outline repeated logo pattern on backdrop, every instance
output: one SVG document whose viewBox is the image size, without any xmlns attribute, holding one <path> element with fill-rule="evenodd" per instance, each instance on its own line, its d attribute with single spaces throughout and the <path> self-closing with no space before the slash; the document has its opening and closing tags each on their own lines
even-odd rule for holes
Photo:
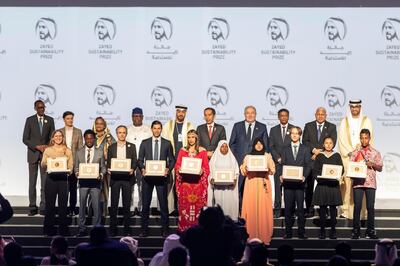
<svg viewBox="0 0 400 266">
<path fill-rule="evenodd" d="M 243 120 L 243 107 L 251 104 L 257 108 L 257 119 L 271 127 L 277 124 L 277 111 L 282 108 L 290 109 L 290 123 L 303 127 L 305 123 L 313 120 L 315 110 L 319 105 L 327 108 L 328 120 L 338 125 L 348 112 L 348 100 L 360 97 L 363 101 L 363 113 L 371 117 L 374 125 L 377 147 L 385 158 L 385 168 L 380 177 L 377 198 L 400 198 L 394 191 L 400 189 L 400 185 L 394 181 L 400 169 L 399 154 L 400 147 L 394 140 L 400 128 L 400 78 L 398 73 L 400 60 L 400 9 L 392 8 L 363 9 L 355 8 L 239 8 L 149 8 L 143 7 L 117 8 L 0 8 L 0 124 L 3 129 L 16 129 L 10 137 L 10 130 L 0 130 L 1 147 L 11 153 L 2 159 L 0 179 L 4 180 L 4 190 L 11 194 L 25 195 L 27 171 L 25 159 L 26 148 L 21 142 L 22 126 L 26 117 L 33 114 L 33 100 L 40 99 L 46 103 L 46 112 L 56 119 L 56 127 L 62 127 L 62 112 L 68 110 L 75 111 L 75 126 L 84 129 L 91 128 L 96 117 L 104 116 L 113 135 L 118 124 L 131 124 L 131 108 L 138 106 L 144 110 L 144 123 L 149 124 L 156 118 L 164 123 L 175 116 L 174 106 L 180 104 L 188 105 L 188 120 L 197 125 L 203 122 L 203 109 L 208 106 L 215 108 L 218 122 L 226 127 L 228 137 L 235 122 Z"/>
</svg>

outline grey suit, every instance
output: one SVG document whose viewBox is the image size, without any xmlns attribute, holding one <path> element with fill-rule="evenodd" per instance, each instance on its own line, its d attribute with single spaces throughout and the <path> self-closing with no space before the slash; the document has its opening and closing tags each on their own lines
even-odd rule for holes
<svg viewBox="0 0 400 266">
<path fill-rule="evenodd" d="M 43 119 L 43 123 L 42 132 L 40 132 L 39 120 L 36 114 L 27 118 L 25 123 L 23 135 L 23 142 L 27 147 L 27 161 L 29 165 L 29 207 L 33 210 L 37 209 L 36 204 L 36 187 L 38 171 L 39 166 L 41 174 L 40 205 L 40 210 L 44 211 L 45 207 L 45 200 L 44 193 L 45 179 L 46 177 L 44 171 L 40 166 L 40 162 L 42 158 L 42 153 L 34 148 L 38 145 L 48 145 L 50 141 L 51 135 L 55 128 L 54 125 L 54 121 L 52 117 L 44 115 Z"/>
<path fill-rule="evenodd" d="M 282 156 L 282 152 L 284 148 L 290 146 L 291 142 L 290 133 L 289 135 L 290 129 L 294 126 L 288 123 L 286 126 L 286 133 L 283 139 L 282 134 L 281 123 L 271 128 L 269 135 L 269 146 L 273 159 L 275 163 L 276 169 L 274 176 L 275 195 L 274 206 L 275 212 L 280 213 L 282 197 L 282 187 L 280 183 L 280 177 L 282 170 L 282 164 L 280 163 Z"/>
<path fill-rule="evenodd" d="M 214 151 L 217 147 L 220 140 L 226 140 L 226 133 L 225 128 L 221 125 L 214 123 L 214 127 L 213 125 L 211 140 L 209 136 L 209 131 L 208 124 L 204 124 L 200 125 L 197 127 L 197 131 L 199 136 L 199 142 L 200 146 L 204 147 L 207 151 Z"/>
<path fill-rule="evenodd" d="M 101 220 L 100 213 L 100 204 L 101 180 L 89 180 L 79 179 L 79 199 L 80 203 L 79 214 L 79 231 L 86 231 L 85 221 L 86 223 L 86 217 L 85 212 L 87 204 L 87 200 L 90 193 L 91 201 L 91 205 L 93 209 L 93 225 L 99 225 Z M 102 178 L 106 173 L 106 169 L 103 150 L 92 147 L 93 153 L 92 158 L 92 163 L 99 163 L 99 167 L 100 171 L 99 176 Z M 74 164 L 75 172 L 79 177 L 79 167 L 80 163 L 86 163 L 85 152 L 86 146 L 77 151 Z"/>
</svg>

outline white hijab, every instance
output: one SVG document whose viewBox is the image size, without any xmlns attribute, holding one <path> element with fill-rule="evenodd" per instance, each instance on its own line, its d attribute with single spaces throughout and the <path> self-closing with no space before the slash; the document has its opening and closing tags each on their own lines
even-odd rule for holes
<svg viewBox="0 0 400 266">
<path fill-rule="evenodd" d="M 163 247 L 163 251 L 156 254 L 151 261 L 149 265 L 150 266 L 169 266 L 168 260 L 169 254 L 169 252 L 175 248 L 180 247 L 185 249 L 185 248 L 180 242 L 180 238 L 179 236 L 175 234 L 171 234 L 165 239 Z M 189 265 L 189 257 L 187 260 L 187 266 Z"/>
<path fill-rule="evenodd" d="M 218 145 L 209 163 L 210 167 L 210 173 L 209 178 L 213 178 L 215 173 L 215 170 L 222 170 L 233 169 L 236 177 L 236 179 L 239 174 L 239 169 L 238 164 L 230 148 L 228 149 L 228 153 L 224 156 L 221 152 L 220 149 L 223 144 L 227 144 L 229 146 L 228 142 L 226 140 L 222 140 L 220 141 L 219 141 Z"/>
</svg>

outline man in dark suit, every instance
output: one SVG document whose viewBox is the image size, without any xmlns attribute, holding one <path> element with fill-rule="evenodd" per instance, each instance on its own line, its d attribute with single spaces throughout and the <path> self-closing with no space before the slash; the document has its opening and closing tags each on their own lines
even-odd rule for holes
<svg viewBox="0 0 400 266">
<path fill-rule="evenodd" d="M 44 194 L 45 178 L 46 176 L 44 171 L 40 166 L 42 155 L 50 140 L 52 132 L 55 130 L 54 121 L 52 117 L 45 115 L 45 105 L 43 101 L 37 100 L 34 104 L 36 114 L 27 118 L 25 123 L 23 135 L 23 142 L 27 147 L 27 159 L 29 166 L 29 215 L 36 215 L 38 212 L 38 208 L 36 204 L 36 187 L 38 172 L 38 168 L 40 168 L 41 181 L 40 198 L 40 205 L 39 207 L 41 214 L 44 214 L 45 206 L 45 198 Z"/>
<path fill-rule="evenodd" d="M 80 202 L 79 213 L 79 231 L 78 236 L 82 237 L 87 235 L 86 224 L 86 210 L 88 197 L 91 196 L 91 205 L 93 212 L 92 225 L 100 225 L 101 218 L 100 213 L 100 197 L 102 180 L 107 171 L 106 169 L 103 150 L 99 149 L 94 146 L 95 138 L 95 132 L 89 129 L 84 132 L 85 145 L 76 153 L 74 167 L 75 174 L 79 181 L 79 198 Z M 89 178 L 91 179 L 79 178 L 79 168 L 81 163 L 99 164 L 99 171 L 97 179 Z"/>
<path fill-rule="evenodd" d="M 290 130 L 291 142 L 290 146 L 284 148 L 282 152 L 282 165 L 303 167 L 303 176 L 301 181 L 285 181 L 282 175 L 281 175 L 280 179 L 284 188 L 285 218 L 285 234 L 284 238 L 288 239 L 292 238 L 292 227 L 294 223 L 293 217 L 296 205 L 297 206 L 298 226 L 298 237 L 301 239 L 307 239 L 305 232 L 304 200 L 304 186 L 306 179 L 305 177 L 309 176 L 311 171 L 310 164 L 310 152 L 308 147 L 300 143 L 300 138 L 302 134 L 302 131 L 300 127 L 295 126 Z"/>
<path fill-rule="evenodd" d="M 207 154 L 209 159 L 211 158 L 214 152 L 217 147 L 220 140 L 226 140 L 226 134 L 224 126 L 218 124 L 214 122 L 216 113 L 215 109 L 209 107 L 204 109 L 204 118 L 207 123 L 197 126 L 197 130 L 199 138 L 199 145 L 203 147 L 207 150 Z"/>
<path fill-rule="evenodd" d="M 269 146 L 275 165 L 276 171 L 274 175 L 275 196 L 274 205 L 274 217 L 278 219 L 281 215 L 282 187 L 280 181 L 280 176 L 282 172 L 282 150 L 286 147 L 290 146 L 291 142 L 290 134 L 290 130 L 293 126 L 292 124 L 288 123 L 289 119 L 289 111 L 286 109 L 280 109 L 278 112 L 278 118 L 281 123 L 271 128 L 269 135 Z"/>
<path fill-rule="evenodd" d="M 311 169 L 312 169 L 316 157 L 323 149 L 323 143 L 325 138 L 328 137 L 332 138 L 334 145 L 336 144 L 337 134 L 336 125 L 326 121 L 327 113 L 325 108 L 319 106 L 315 113 L 315 120 L 308 123 L 306 123 L 302 140 L 303 144 L 307 146 L 311 153 Z M 306 217 L 310 217 L 314 216 L 314 208 L 312 205 L 312 200 L 314 188 L 314 179 L 311 175 L 305 179 L 307 180 L 305 193 L 306 209 Z"/>
<path fill-rule="evenodd" d="M 74 162 L 75 160 L 75 156 L 78 149 L 82 148 L 83 144 L 83 140 L 82 131 L 73 125 L 74 117 L 74 113 L 70 111 L 63 112 L 64 127 L 60 129 L 64 136 L 65 143 L 69 149 L 71 149 Z M 78 214 L 76 209 L 77 197 L 77 179 L 74 172 L 68 176 L 69 198 L 69 215 L 72 216 Z"/>
<path fill-rule="evenodd" d="M 162 123 L 156 120 L 152 123 L 151 128 L 153 136 L 150 138 L 143 140 L 140 146 L 138 164 L 144 177 L 142 184 L 142 203 L 143 201 L 142 210 L 142 231 L 140 235 L 142 237 L 148 236 L 148 230 L 150 207 L 154 187 L 156 187 L 157 196 L 159 203 L 163 230 L 162 231 L 162 237 L 167 237 L 169 229 L 168 204 L 168 189 L 167 184 L 169 179 L 168 176 L 173 168 L 174 167 L 175 159 L 173 153 L 172 143 L 166 139 L 161 137 L 162 127 Z M 165 177 L 157 177 L 147 176 L 145 168 L 146 160 L 161 160 L 166 162 L 166 166 Z"/>
<path fill-rule="evenodd" d="M 231 149 L 239 165 L 241 165 L 246 154 L 251 151 L 252 144 L 255 138 L 262 138 L 266 147 L 268 148 L 269 141 L 268 140 L 268 134 L 266 125 L 257 121 L 256 120 L 256 108 L 253 106 L 246 106 L 244 112 L 245 120 L 235 123 L 232 130 L 231 137 L 229 143 Z M 239 178 L 239 210 L 241 210 L 243 189 L 244 187 L 244 178 L 240 173 Z"/>
<path fill-rule="evenodd" d="M 110 228 L 110 235 L 115 236 L 118 234 L 117 229 L 117 218 L 120 190 L 122 193 L 124 235 L 130 235 L 130 208 L 132 189 L 134 181 L 134 175 L 137 165 L 137 157 L 135 144 L 126 141 L 127 131 L 127 126 L 121 125 L 116 128 L 117 142 L 110 145 L 108 149 L 107 158 L 107 168 L 111 178 L 110 182 L 111 190 Z M 130 159 L 131 161 L 130 172 L 125 173 L 117 172 L 111 172 L 111 161 L 113 158 L 122 159 Z"/>
</svg>

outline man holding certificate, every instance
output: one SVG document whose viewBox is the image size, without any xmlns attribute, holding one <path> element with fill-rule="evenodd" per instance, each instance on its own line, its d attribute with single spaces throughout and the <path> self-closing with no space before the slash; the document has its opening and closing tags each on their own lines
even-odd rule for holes
<svg viewBox="0 0 400 266">
<path fill-rule="evenodd" d="M 283 185 L 284 189 L 285 217 L 285 234 L 284 238 L 288 239 L 292 238 L 292 228 L 294 221 L 292 218 L 295 210 L 295 206 L 297 206 L 298 224 L 298 235 L 299 239 L 305 239 L 309 238 L 305 234 L 304 198 L 305 176 L 309 176 L 311 170 L 310 165 L 310 151 L 308 147 L 299 142 L 302 134 L 302 131 L 300 127 L 295 126 L 290 129 L 291 144 L 289 147 L 285 147 L 282 152 L 282 163 L 283 167 L 281 177 L 280 175 L 280 180 Z"/>
<path fill-rule="evenodd" d="M 136 170 L 137 162 L 137 157 L 135 144 L 126 141 L 127 131 L 127 126 L 121 125 L 116 128 L 117 142 L 110 145 L 108 149 L 107 158 L 107 168 L 110 175 L 111 197 L 110 222 L 110 235 L 114 236 L 118 235 L 117 228 L 117 216 L 120 190 L 122 194 L 123 214 L 124 235 L 130 235 L 130 213 L 131 191 L 134 180 L 134 171 Z"/>
<path fill-rule="evenodd" d="M 102 179 L 106 173 L 106 169 L 104 161 L 104 154 L 103 150 L 94 147 L 95 137 L 95 132 L 89 129 L 84 132 L 85 145 L 76 154 L 74 167 L 75 169 L 75 173 L 79 181 L 79 199 L 80 203 L 79 212 L 79 231 L 78 236 L 80 237 L 89 235 L 88 234 L 85 224 L 86 220 L 86 210 L 88 197 L 91 196 L 91 202 L 93 210 L 93 225 L 100 225 L 100 198 Z"/>
<path fill-rule="evenodd" d="M 161 215 L 162 228 L 162 236 L 167 237 L 169 229 L 168 194 L 168 183 L 170 171 L 174 167 L 175 159 L 173 153 L 172 143 L 166 139 L 161 137 L 162 127 L 162 123 L 159 121 L 153 121 L 151 128 L 153 136 L 142 141 L 139 151 L 138 165 L 141 170 L 143 176 L 142 185 L 142 230 L 140 237 L 148 237 L 148 230 L 150 207 L 154 187 L 156 188 L 157 196 L 159 203 Z"/>
<path fill-rule="evenodd" d="M 369 129 L 362 129 L 360 133 L 360 139 L 361 147 L 353 151 L 350 157 L 349 168 L 346 174 L 350 177 L 358 175 L 357 170 L 358 170 L 356 166 L 354 172 L 351 168 L 351 162 L 364 162 L 367 168 L 364 178 L 353 178 L 353 185 L 354 205 L 352 239 L 360 239 L 360 216 L 362 204 L 362 200 L 365 193 L 367 209 L 367 228 L 365 237 L 371 239 L 377 239 L 376 233 L 374 227 L 374 220 L 375 216 L 374 213 L 375 195 L 377 186 L 376 181 L 376 171 L 381 172 L 383 165 L 380 152 L 375 149 L 370 145 L 371 137 L 371 133 Z"/>
</svg>

